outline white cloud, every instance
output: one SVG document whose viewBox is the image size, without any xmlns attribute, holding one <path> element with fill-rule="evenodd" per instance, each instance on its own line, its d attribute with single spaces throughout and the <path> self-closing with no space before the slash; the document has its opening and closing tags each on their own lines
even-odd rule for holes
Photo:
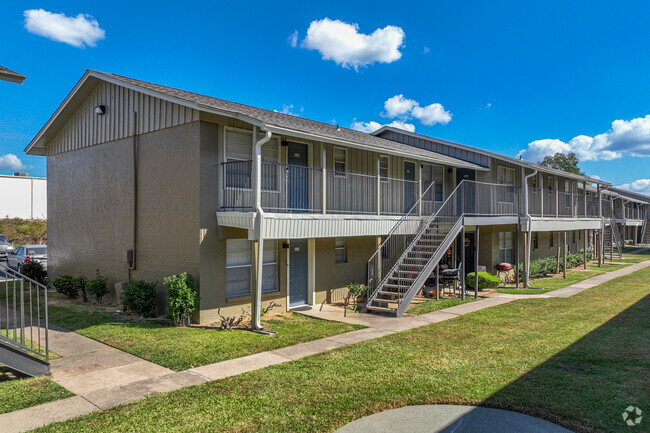
<svg viewBox="0 0 650 433">
<path fill-rule="evenodd" d="M 296 116 L 300 117 L 304 111 L 304 107 L 300 108 L 299 112 L 295 112 L 294 109 L 295 108 L 293 104 L 283 104 L 283 108 L 281 111 L 275 110 L 274 111 L 289 115 Z"/>
<path fill-rule="evenodd" d="M 630 120 L 614 120 L 609 131 L 593 136 L 579 135 L 567 142 L 556 139 L 549 139 L 537 140 L 529 143 L 527 148 L 520 151 L 517 155 L 532 161 L 541 161 L 545 156 L 560 152 L 565 153 L 574 152 L 581 161 L 602 160 L 610 160 L 620 158 L 625 155 L 640 157 L 650 157 L 650 114 L 643 117 Z"/>
<path fill-rule="evenodd" d="M 394 121 L 387 125 L 390 126 L 411 132 L 415 132 L 415 125 L 397 120 Z"/>
<path fill-rule="evenodd" d="M 22 170 L 27 168 L 16 155 L 10 153 L 0 156 L 0 169 L 9 170 Z"/>
<path fill-rule="evenodd" d="M 354 120 L 351 125 L 351 128 L 362 132 L 371 133 L 381 128 L 383 125 L 375 121 L 361 122 Z M 406 122 L 395 120 L 387 125 L 390 126 L 401 129 L 411 132 L 415 132 L 415 125 Z"/>
<path fill-rule="evenodd" d="M 431 51 L 429 47 L 425 46 L 423 49 L 423 54 L 425 54 L 425 55 L 430 53 L 430 51 Z"/>
<path fill-rule="evenodd" d="M 351 129 L 353 129 L 364 132 L 369 133 L 371 133 L 377 130 L 383 126 L 379 123 L 374 121 L 366 122 L 361 122 L 354 120 L 351 125 Z"/>
<path fill-rule="evenodd" d="M 636 192 L 647 195 L 650 195 L 650 179 L 639 179 L 631 183 L 628 183 L 618 186 L 618 188 Z"/>
<path fill-rule="evenodd" d="M 287 39 L 287 40 L 289 44 L 292 48 L 296 48 L 298 42 L 298 38 L 299 34 L 297 30 L 295 30 Z"/>
<path fill-rule="evenodd" d="M 381 29 L 377 29 L 371 34 L 360 33 L 358 24 L 345 23 L 339 20 L 332 20 L 327 18 L 310 22 L 306 36 L 302 42 L 303 46 L 310 49 L 318 50 L 324 60 L 332 60 L 339 65 L 357 70 L 362 67 L 377 63 L 390 63 L 400 59 L 402 54 L 399 49 L 403 46 L 405 34 L 402 28 L 390 25 Z"/>
<path fill-rule="evenodd" d="M 433 125 L 437 123 L 444 125 L 450 122 L 452 116 L 450 112 L 444 109 L 443 105 L 438 103 L 434 103 L 424 107 L 416 106 L 412 109 L 411 116 L 420 120 L 423 125 Z"/>
<path fill-rule="evenodd" d="M 104 39 L 105 35 L 105 31 L 99 27 L 97 20 L 91 16 L 86 14 L 79 14 L 75 17 L 69 17 L 62 13 L 54 13 L 40 9 L 33 9 L 24 11 L 25 23 L 25 28 L 31 33 L 39 35 L 55 41 L 62 42 L 80 48 L 87 46 L 96 46 L 96 41 Z"/>
<path fill-rule="evenodd" d="M 394 118 L 403 118 L 408 116 L 413 108 L 419 104 L 416 101 L 406 98 L 401 94 L 392 97 L 386 100 L 384 104 L 385 113 L 381 115 L 385 117 Z"/>
</svg>

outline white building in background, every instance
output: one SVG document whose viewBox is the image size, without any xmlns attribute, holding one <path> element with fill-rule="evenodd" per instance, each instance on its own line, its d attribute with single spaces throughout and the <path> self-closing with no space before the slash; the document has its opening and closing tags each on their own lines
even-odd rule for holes
<svg viewBox="0 0 650 433">
<path fill-rule="evenodd" d="M 31 177 L 24 173 L 17 173 L 13 175 L 0 175 L 0 218 L 47 219 L 47 178 Z"/>
</svg>

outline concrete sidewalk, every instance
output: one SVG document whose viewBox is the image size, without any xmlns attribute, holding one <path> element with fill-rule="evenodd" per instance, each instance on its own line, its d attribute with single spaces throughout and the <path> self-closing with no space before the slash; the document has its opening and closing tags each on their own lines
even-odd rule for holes
<svg viewBox="0 0 650 433">
<path fill-rule="evenodd" d="M 568 297 L 618 277 L 637 271 L 650 265 L 650 260 L 585 280 L 571 286 L 539 295 L 515 295 L 499 294 L 469 303 L 417 316 L 397 318 L 355 313 L 349 313 L 343 318 L 343 309 L 325 305 L 321 311 L 319 307 L 310 307 L 299 311 L 304 314 L 319 318 L 363 325 L 367 328 L 283 348 L 207 365 L 180 372 L 175 372 L 62 328 L 51 326 L 50 349 L 63 357 L 51 362 L 52 379 L 77 395 L 77 396 L 0 415 L 0 423 L 5 433 L 20 432 L 55 422 L 63 421 L 98 410 L 103 410 L 150 396 L 213 380 L 217 380 L 274 365 L 283 363 L 398 332 L 448 320 L 468 313 L 522 299 Z"/>
</svg>

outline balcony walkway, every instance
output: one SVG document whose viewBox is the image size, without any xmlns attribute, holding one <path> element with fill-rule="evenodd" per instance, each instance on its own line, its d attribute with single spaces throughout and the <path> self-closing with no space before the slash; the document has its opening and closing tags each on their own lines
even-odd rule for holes
<svg viewBox="0 0 650 433">
<path fill-rule="evenodd" d="M 78 381 L 67 380 L 68 386 L 75 382 L 74 388 L 80 395 L 0 415 L 0 423 L 5 433 L 22 432 L 52 423 L 63 421 L 96 411 L 103 410 L 155 395 L 206 382 L 225 378 L 340 348 L 364 341 L 382 337 L 394 333 L 452 319 L 461 315 L 521 299 L 563 297 L 571 296 L 592 287 L 650 266 L 650 259 L 640 263 L 588 279 L 574 285 L 540 295 L 516 295 L 498 294 L 470 303 L 413 317 L 396 318 L 364 315 L 360 313 L 351 313 L 345 319 L 341 308 L 337 313 L 329 308 L 320 313 L 317 306 L 301 313 L 311 316 L 352 323 L 365 324 L 367 328 L 283 348 L 207 365 L 179 372 L 174 372 L 75 333 L 58 328 L 58 334 L 53 334 L 51 350 L 64 356 L 52 363 L 53 379 L 65 387 L 66 380 L 77 374 Z M 129 370 L 125 377 L 113 376 L 108 381 L 105 375 L 111 371 L 121 370 Z M 93 385 L 100 383 L 100 390 L 92 391 Z"/>
</svg>

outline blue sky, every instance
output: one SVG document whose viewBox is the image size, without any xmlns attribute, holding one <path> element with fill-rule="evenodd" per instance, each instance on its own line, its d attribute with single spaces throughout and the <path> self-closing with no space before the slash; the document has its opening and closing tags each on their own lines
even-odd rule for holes
<svg viewBox="0 0 650 433">
<path fill-rule="evenodd" d="M 650 178 L 650 79 L 650 26 L 650 3 L 644 2 L 532 2 L 499 1 L 367 3 L 335 2 L 264 2 L 245 4 L 238 2 L 118 2 L 33 1 L 0 5 L 0 64 L 28 76 L 23 86 L 0 81 L 0 174 L 14 171 L 2 156 L 14 153 L 32 175 L 45 176 L 45 158 L 25 156 L 23 149 L 43 125 L 87 68 L 111 72 L 279 111 L 285 109 L 304 117 L 345 126 L 401 121 L 421 133 L 514 156 L 526 148 L 525 158 L 536 160 L 542 153 L 560 149 L 578 150 L 583 170 L 619 185 Z M 56 37 L 26 24 L 25 11 L 35 9 L 76 17 L 79 13 L 94 17 L 104 36 L 97 38 L 97 29 L 84 41 L 55 41 Z M 386 101 L 398 95 L 407 108 L 392 117 Z M 650 191 L 650 180 L 633 185 L 640 191 Z"/>
</svg>

